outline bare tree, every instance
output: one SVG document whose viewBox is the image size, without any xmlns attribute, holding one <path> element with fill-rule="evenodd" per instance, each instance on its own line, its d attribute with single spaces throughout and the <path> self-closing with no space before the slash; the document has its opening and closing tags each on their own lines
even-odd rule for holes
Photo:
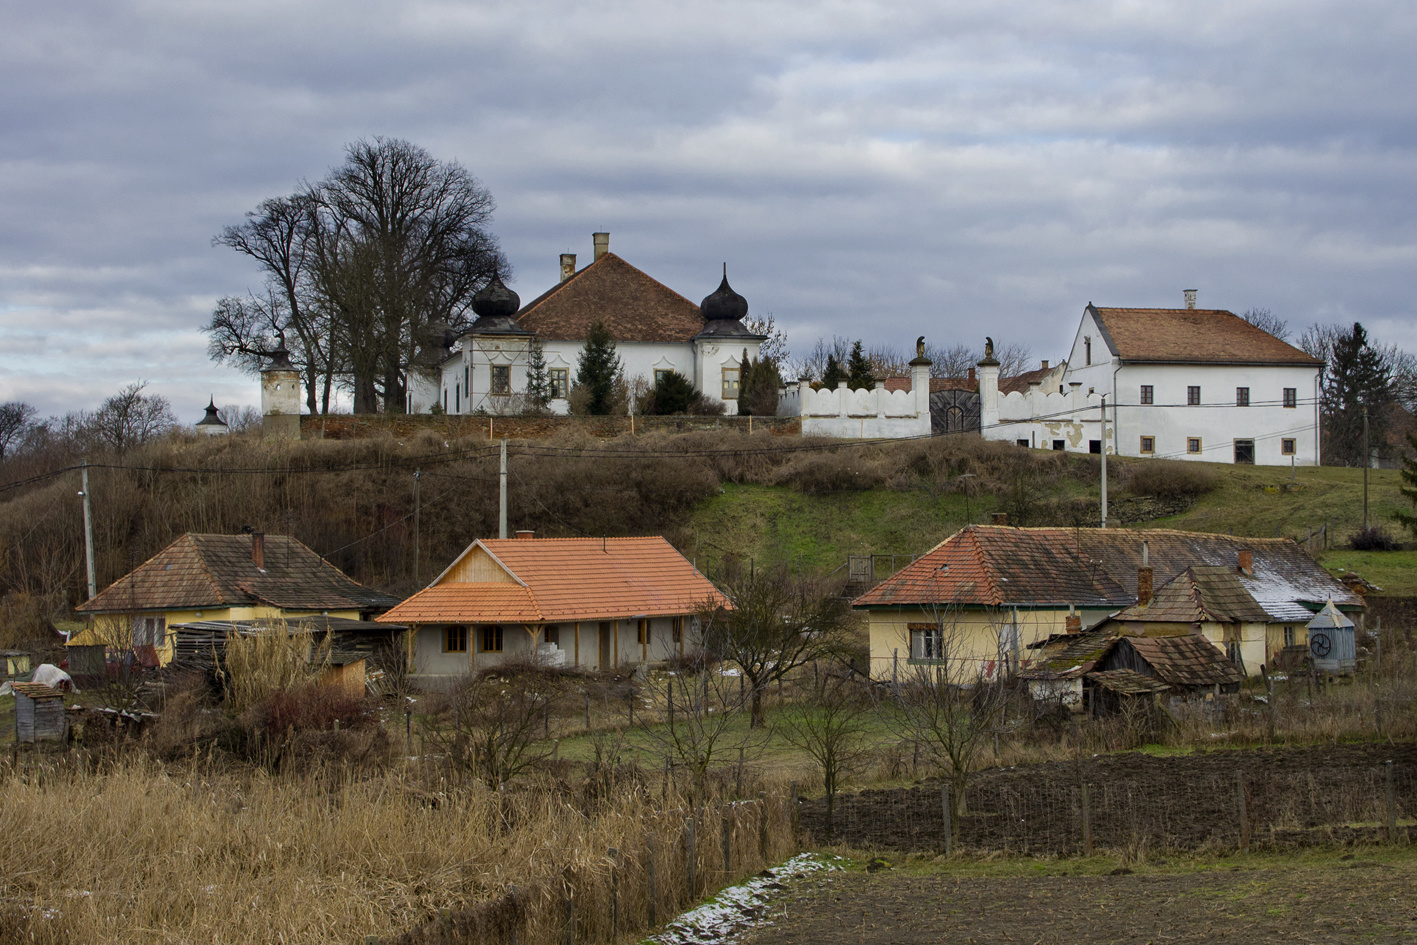
<svg viewBox="0 0 1417 945">
<path fill-rule="evenodd" d="M 759 358 L 768 359 L 785 368 L 789 355 L 786 332 L 776 325 L 774 315 L 770 312 L 763 316 L 746 316 L 743 323 L 747 329 L 755 334 L 766 336 L 759 349 Z"/>
<path fill-rule="evenodd" d="M 964 344 L 958 344 L 942 347 L 926 344 L 926 356 L 932 360 L 931 373 L 933 377 L 964 378 L 982 360 L 983 351 Z M 1014 342 L 995 347 L 995 358 L 1000 362 L 999 377 L 1013 377 L 1034 369 L 1034 360 L 1030 347 L 1025 343 Z"/>
<path fill-rule="evenodd" d="M 12 446 L 22 441 L 34 424 L 34 419 L 37 412 L 33 406 L 19 401 L 12 401 L 0 405 L 0 462 L 4 461 Z"/>
<path fill-rule="evenodd" d="M 725 677 L 719 664 L 700 659 L 695 669 L 667 674 L 648 681 L 643 692 L 653 704 L 653 712 L 642 715 L 639 728 L 652 750 L 670 767 L 686 776 L 691 797 L 701 796 L 706 792 L 709 773 L 715 762 L 739 749 L 756 748 L 751 730 L 745 734 L 736 724 L 736 715 L 744 706 L 737 677 Z"/>
<path fill-rule="evenodd" d="M 835 797 L 842 783 L 855 772 L 870 755 L 871 749 L 864 736 L 870 716 L 871 703 L 868 696 L 852 678 L 829 674 L 820 677 L 808 697 L 783 716 L 780 728 L 786 740 L 809 755 L 822 772 L 826 802 L 826 822 L 827 840 L 831 839 Z"/>
<path fill-rule="evenodd" d="M 160 395 L 143 394 L 148 382 L 140 381 L 128 385 L 115 395 L 105 400 L 98 410 L 86 418 L 85 426 L 90 436 L 100 445 L 119 454 L 142 444 L 177 427 L 176 418 L 167 399 Z"/>
<path fill-rule="evenodd" d="M 886 723 L 902 737 L 911 739 L 927 749 L 951 787 L 952 821 L 957 829 L 959 816 L 965 811 L 965 794 L 970 776 L 978 768 L 985 740 L 996 730 L 1009 702 L 1011 684 L 1008 679 L 1015 628 L 1001 621 L 993 628 L 999 644 L 998 661 L 984 661 L 976 651 L 980 627 L 965 622 L 954 608 L 944 605 L 930 609 L 934 627 L 913 632 L 911 655 L 904 672 L 894 673 L 882 711 Z"/>
<path fill-rule="evenodd" d="M 562 695 L 563 681 L 555 674 L 544 672 L 525 672 L 504 676 L 488 672 L 472 678 L 455 688 L 423 723 L 424 735 L 436 744 L 456 766 L 492 785 L 501 786 L 546 757 L 550 747 L 542 743 L 544 715 Z"/>
<path fill-rule="evenodd" d="M 717 658 L 738 664 L 750 687 L 751 727 L 760 727 L 766 723 L 762 697 L 768 686 L 813 660 L 833 658 L 846 650 L 857 621 L 846 601 L 814 578 L 798 576 L 786 568 L 745 569 L 740 566 L 730 569 L 722 588 L 732 603 L 732 608 L 706 607 L 703 612 L 705 650 Z"/>
<path fill-rule="evenodd" d="M 1260 329 L 1282 340 L 1287 340 L 1290 330 L 1287 322 L 1267 308 L 1251 308 L 1239 315 L 1243 320 Z"/>
</svg>

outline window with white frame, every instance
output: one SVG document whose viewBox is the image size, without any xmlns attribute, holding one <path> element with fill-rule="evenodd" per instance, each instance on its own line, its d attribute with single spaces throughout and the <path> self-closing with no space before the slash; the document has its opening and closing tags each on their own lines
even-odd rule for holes
<svg viewBox="0 0 1417 945">
<path fill-rule="evenodd" d="M 908 624 L 910 636 L 910 658 L 916 660 L 942 660 L 946 658 L 943 628 L 937 624 Z"/>
<path fill-rule="evenodd" d="M 722 372 L 722 400 L 736 400 L 739 394 L 740 382 L 740 372 L 738 367 L 723 367 Z"/>
</svg>

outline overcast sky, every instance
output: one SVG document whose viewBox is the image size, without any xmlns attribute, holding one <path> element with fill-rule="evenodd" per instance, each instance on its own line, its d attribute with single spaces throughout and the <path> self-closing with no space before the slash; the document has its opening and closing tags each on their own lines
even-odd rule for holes
<svg viewBox="0 0 1417 945">
<path fill-rule="evenodd" d="M 515 268 L 514 288 L 528 300 L 554 282 L 562 251 L 590 260 L 592 230 L 610 230 L 612 250 L 695 301 L 715 289 L 722 262 L 754 313 L 773 313 L 796 348 L 833 333 L 907 347 L 919 333 L 938 344 L 1025 341 L 1038 357 L 1063 358 L 1084 305 L 1181 306 L 1183 288 L 1198 288 L 1201 307 L 1271 309 L 1299 328 L 1317 321 L 1362 321 L 1376 338 L 1417 350 L 1413 277 L 1417 260 L 1417 7 L 1408 0 L 1169 2 L 1138 0 L 772 3 L 546 2 L 491 3 L 161 0 L 40 4 L 8 0 L 0 49 L 0 400 L 25 399 L 47 414 L 91 407 L 126 383 L 145 378 L 191 423 L 210 394 L 221 404 L 257 404 L 255 380 L 210 363 L 201 329 L 217 297 L 258 288 L 261 276 L 247 260 L 210 239 L 264 198 L 287 193 L 340 163 L 345 142 L 376 135 L 403 137 L 471 169 L 498 201 L 493 227 Z"/>
</svg>

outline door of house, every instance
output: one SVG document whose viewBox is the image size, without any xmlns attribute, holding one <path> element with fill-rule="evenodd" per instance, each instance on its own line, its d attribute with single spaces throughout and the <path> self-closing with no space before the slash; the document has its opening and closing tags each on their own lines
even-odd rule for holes
<svg viewBox="0 0 1417 945">
<path fill-rule="evenodd" d="M 1237 464 L 1246 464 L 1253 465 L 1255 462 L 1255 444 L 1253 439 L 1236 439 L 1234 442 L 1234 462 Z"/>
<path fill-rule="evenodd" d="M 599 663 L 598 668 L 603 671 L 612 668 L 611 646 L 612 640 L 612 626 L 610 622 L 600 622 L 598 631 L 599 643 Z"/>
</svg>

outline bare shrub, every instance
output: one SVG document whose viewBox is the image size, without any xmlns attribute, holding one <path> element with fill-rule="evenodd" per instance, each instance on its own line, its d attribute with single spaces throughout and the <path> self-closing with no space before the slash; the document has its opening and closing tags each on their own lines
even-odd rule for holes
<svg viewBox="0 0 1417 945">
<path fill-rule="evenodd" d="M 218 672 L 229 710 L 238 714 L 270 700 L 277 695 L 311 682 L 328 666 L 329 644 L 326 640 L 317 646 L 309 634 L 292 633 L 284 621 L 275 621 L 268 629 L 252 634 L 234 634 L 228 638 Z"/>
<path fill-rule="evenodd" d="M 549 756 L 551 746 L 540 742 L 547 713 L 563 695 L 564 677 L 550 672 L 522 672 L 511 674 L 489 672 L 463 682 L 434 704 L 434 709 L 423 720 L 424 735 L 441 749 L 456 768 L 491 785 L 502 786 Z"/>
<path fill-rule="evenodd" d="M 805 494 L 816 495 L 872 489 L 883 485 L 888 477 L 880 467 L 854 451 L 834 452 L 808 453 L 794 457 L 775 471 L 770 480 L 770 485 L 785 485 Z"/>
<path fill-rule="evenodd" d="M 1399 549 L 1399 543 L 1379 526 L 1374 525 L 1357 532 L 1350 538 L 1348 543 L 1351 550 L 1358 551 L 1393 551 Z"/>
<path fill-rule="evenodd" d="M 1122 480 L 1124 488 L 1129 494 L 1167 499 L 1194 497 L 1212 492 L 1220 486 L 1219 476 L 1210 468 L 1192 462 L 1180 461 L 1152 460 L 1144 462 L 1126 465 Z"/>
</svg>

